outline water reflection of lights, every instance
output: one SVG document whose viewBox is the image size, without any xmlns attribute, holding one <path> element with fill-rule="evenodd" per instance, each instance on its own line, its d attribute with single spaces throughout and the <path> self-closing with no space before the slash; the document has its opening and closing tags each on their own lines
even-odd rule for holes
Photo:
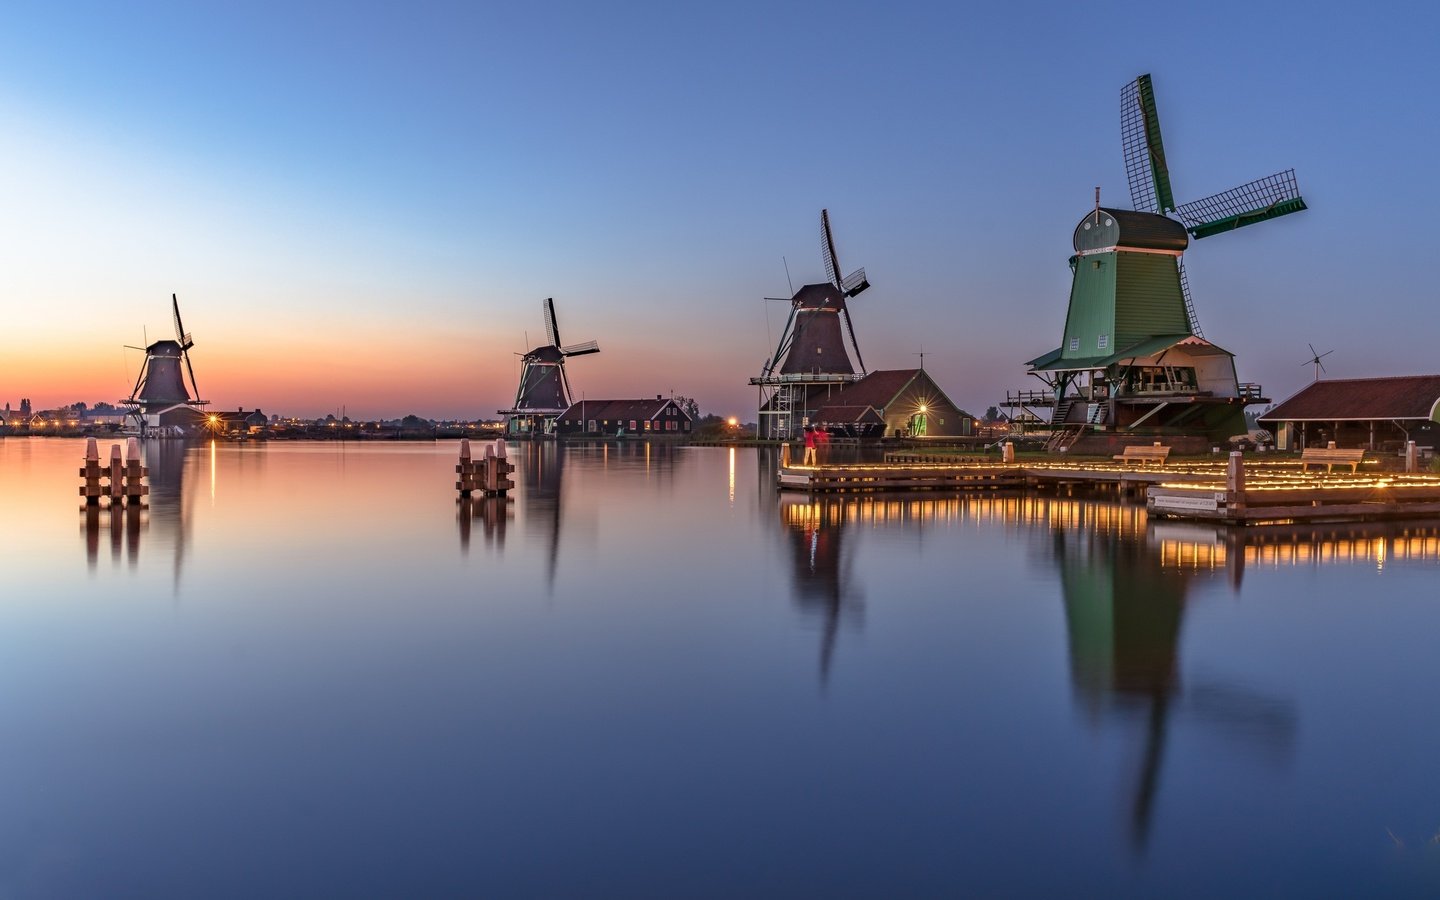
<svg viewBox="0 0 1440 900">
<path fill-rule="evenodd" d="M 1141 541 L 1157 552 L 1161 566 L 1166 569 L 1203 570 L 1219 569 L 1236 562 L 1270 567 L 1370 563 L 1378 569 L 1400 562 L 1440 563 L 1440 526 L 1404 526 L 1374 523 L 1350 525 L 1274 526 L 1247 529 L 1150 521 L 1143 506 L 1084 499 L 986 494 L 954 497 L 884 496 L 870 495 L 845 498 L 786 495 L 781 498 L 781 521 L 793 527 L 842 526 L 876 527 L 908 524 L 989 524 L 1043 527 L 1054 531 L 1081 532 Z"/>
<path fill-rule="evenodd" d="M 729 503 L 733 506 L 735 499 L 735 476 L 736 448 L 730 447 L 728 457 L 728 495 Z"/>
</svg>

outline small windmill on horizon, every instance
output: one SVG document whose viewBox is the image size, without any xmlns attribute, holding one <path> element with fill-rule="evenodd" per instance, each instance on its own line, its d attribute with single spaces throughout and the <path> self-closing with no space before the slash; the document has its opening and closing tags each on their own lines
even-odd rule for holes
<svg viewBox="0 0 1440 900">
<path fill-rule="evenodd" d="M 1327 356 L 1334 352 L 1333 349 L 1322 353 L 1318 353 L 1312 344 L 1307 344 L 1311 352 L 1311 358 L 1300 364 L 1303 366 L 1314 364 L 1314 380 L 1318 381 L 1322 373 L 1326 371 L 1322 361 L 1323 357 Z"/>
<path fill-rule="evenodd" d="M 210 402 L 200 399 L 193 367 L 188 352 L 195 344 L 192 335 L 184 330 L 178 306 L 178 297 L 172 292 L 172 306 L 176 338 L 156 341 L 143 348 L 130 347 L 145 351 L 146 357 L 130 396 L 120 403 L 136 421 L 142 433 L 161 426 L 190 424 L 194 415 Z M 190 413 L 181 420 L 169 414 L 185 409 Z M 185 373 L 188 372 L 193 398 L 185 383 Z M 180 369 L 183 360 L 184 372 Z"/>
<path fill-rule="evenodd" d="M 507 432 L 513 434 L 543 435 L 551 432 L 555 418 L 570 407 L 572 396 L 565 371 L 565 360 L 569 357 L 599 353 L 598 342 L 592 340 L 568 346 L 561 344 L 553 297 L 541 302 L 549 344 L 530 350 L 522 356 L 520 379 L 513 407 L 497 411 L 508 417 Z"/>
</svg>

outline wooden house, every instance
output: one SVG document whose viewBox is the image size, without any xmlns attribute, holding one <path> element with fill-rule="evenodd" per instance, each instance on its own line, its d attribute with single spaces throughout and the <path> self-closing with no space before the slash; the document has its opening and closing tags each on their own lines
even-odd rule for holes
<svg viewBox="0 0 1440 900">
<path fill-rule="evenodd" d="M 583 400 L 572 404 L 555 419 L 555 433 L 560 436 L 579 436 L 583 435 L 636 438 L 661 437 L 679 438 L 689 436 L 693 426 L 692 417 L 673 400 L 658 395 L 653 399 Z"/>
<path fill-rule="evenodd" d="M 947 437 L 974 435 L 975 419 L 953 403 L 924 369 L 877 370 L 836 391 L 819 403 L 806 424 L 817 425 L 837 436 L 862 437 Z"/>
</svg>

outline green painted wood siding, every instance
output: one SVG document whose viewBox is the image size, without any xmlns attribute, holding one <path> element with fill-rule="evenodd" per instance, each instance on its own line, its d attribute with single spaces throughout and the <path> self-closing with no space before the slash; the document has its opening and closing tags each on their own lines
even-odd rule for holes
<svg viewBox="0 0 1440 900">
<path fill-rule="evenodd" d="M 1148 337 L 1191 333 L 1180 284 L 1175 258 L 1167 255 L 1121 251 L 1117 253 L 1114 310 L 1114 349 L 1118 350 Z"/>
<path fill-rule="evenodd" d="M 1116 253 L 1110 252 L 1075 258 L 1074 263 L 1074 274 L 1063 342 L 1061 346 L 1061 359 L 1083 359 L 1107 355 L 1114 350 L 1114 336 L 1116 285 Z M 1109 335 L 1109 350 L 1103 350 L 1098 347 L 1100 335 Z M 1079 339 L 1078 348 L 1072 350 L 1072 339 Z"/>
</svg>

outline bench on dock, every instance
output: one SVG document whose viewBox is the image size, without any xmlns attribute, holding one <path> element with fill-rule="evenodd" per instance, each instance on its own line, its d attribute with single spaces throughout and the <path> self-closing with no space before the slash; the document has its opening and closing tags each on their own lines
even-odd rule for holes
<svg viewBox="0 0 1440 900">
<path fill-rule="evenodd" d="M 1334 465 L 1350 465 L 1352 474 L 1357 471 L 1358 466 L 1363 459 L 1365 451 L 1361 449 L 1306 448 L 1302 452 L 1301 461 L 1302 471 L 1307 470 L 1309 465 L 1325 465 L 1328 474 Z"/>
<path fill-rule="evenodd" d="M 1131 445 L 1125 447 L 1121 454 L 1114 455 L 1113 459 L 1127 464 L 1133 461 L 1143 464 L 1153 462 L 1158 466 L 1165 464 L 1171 447 L 1155 445 Z"/>
</svg>

